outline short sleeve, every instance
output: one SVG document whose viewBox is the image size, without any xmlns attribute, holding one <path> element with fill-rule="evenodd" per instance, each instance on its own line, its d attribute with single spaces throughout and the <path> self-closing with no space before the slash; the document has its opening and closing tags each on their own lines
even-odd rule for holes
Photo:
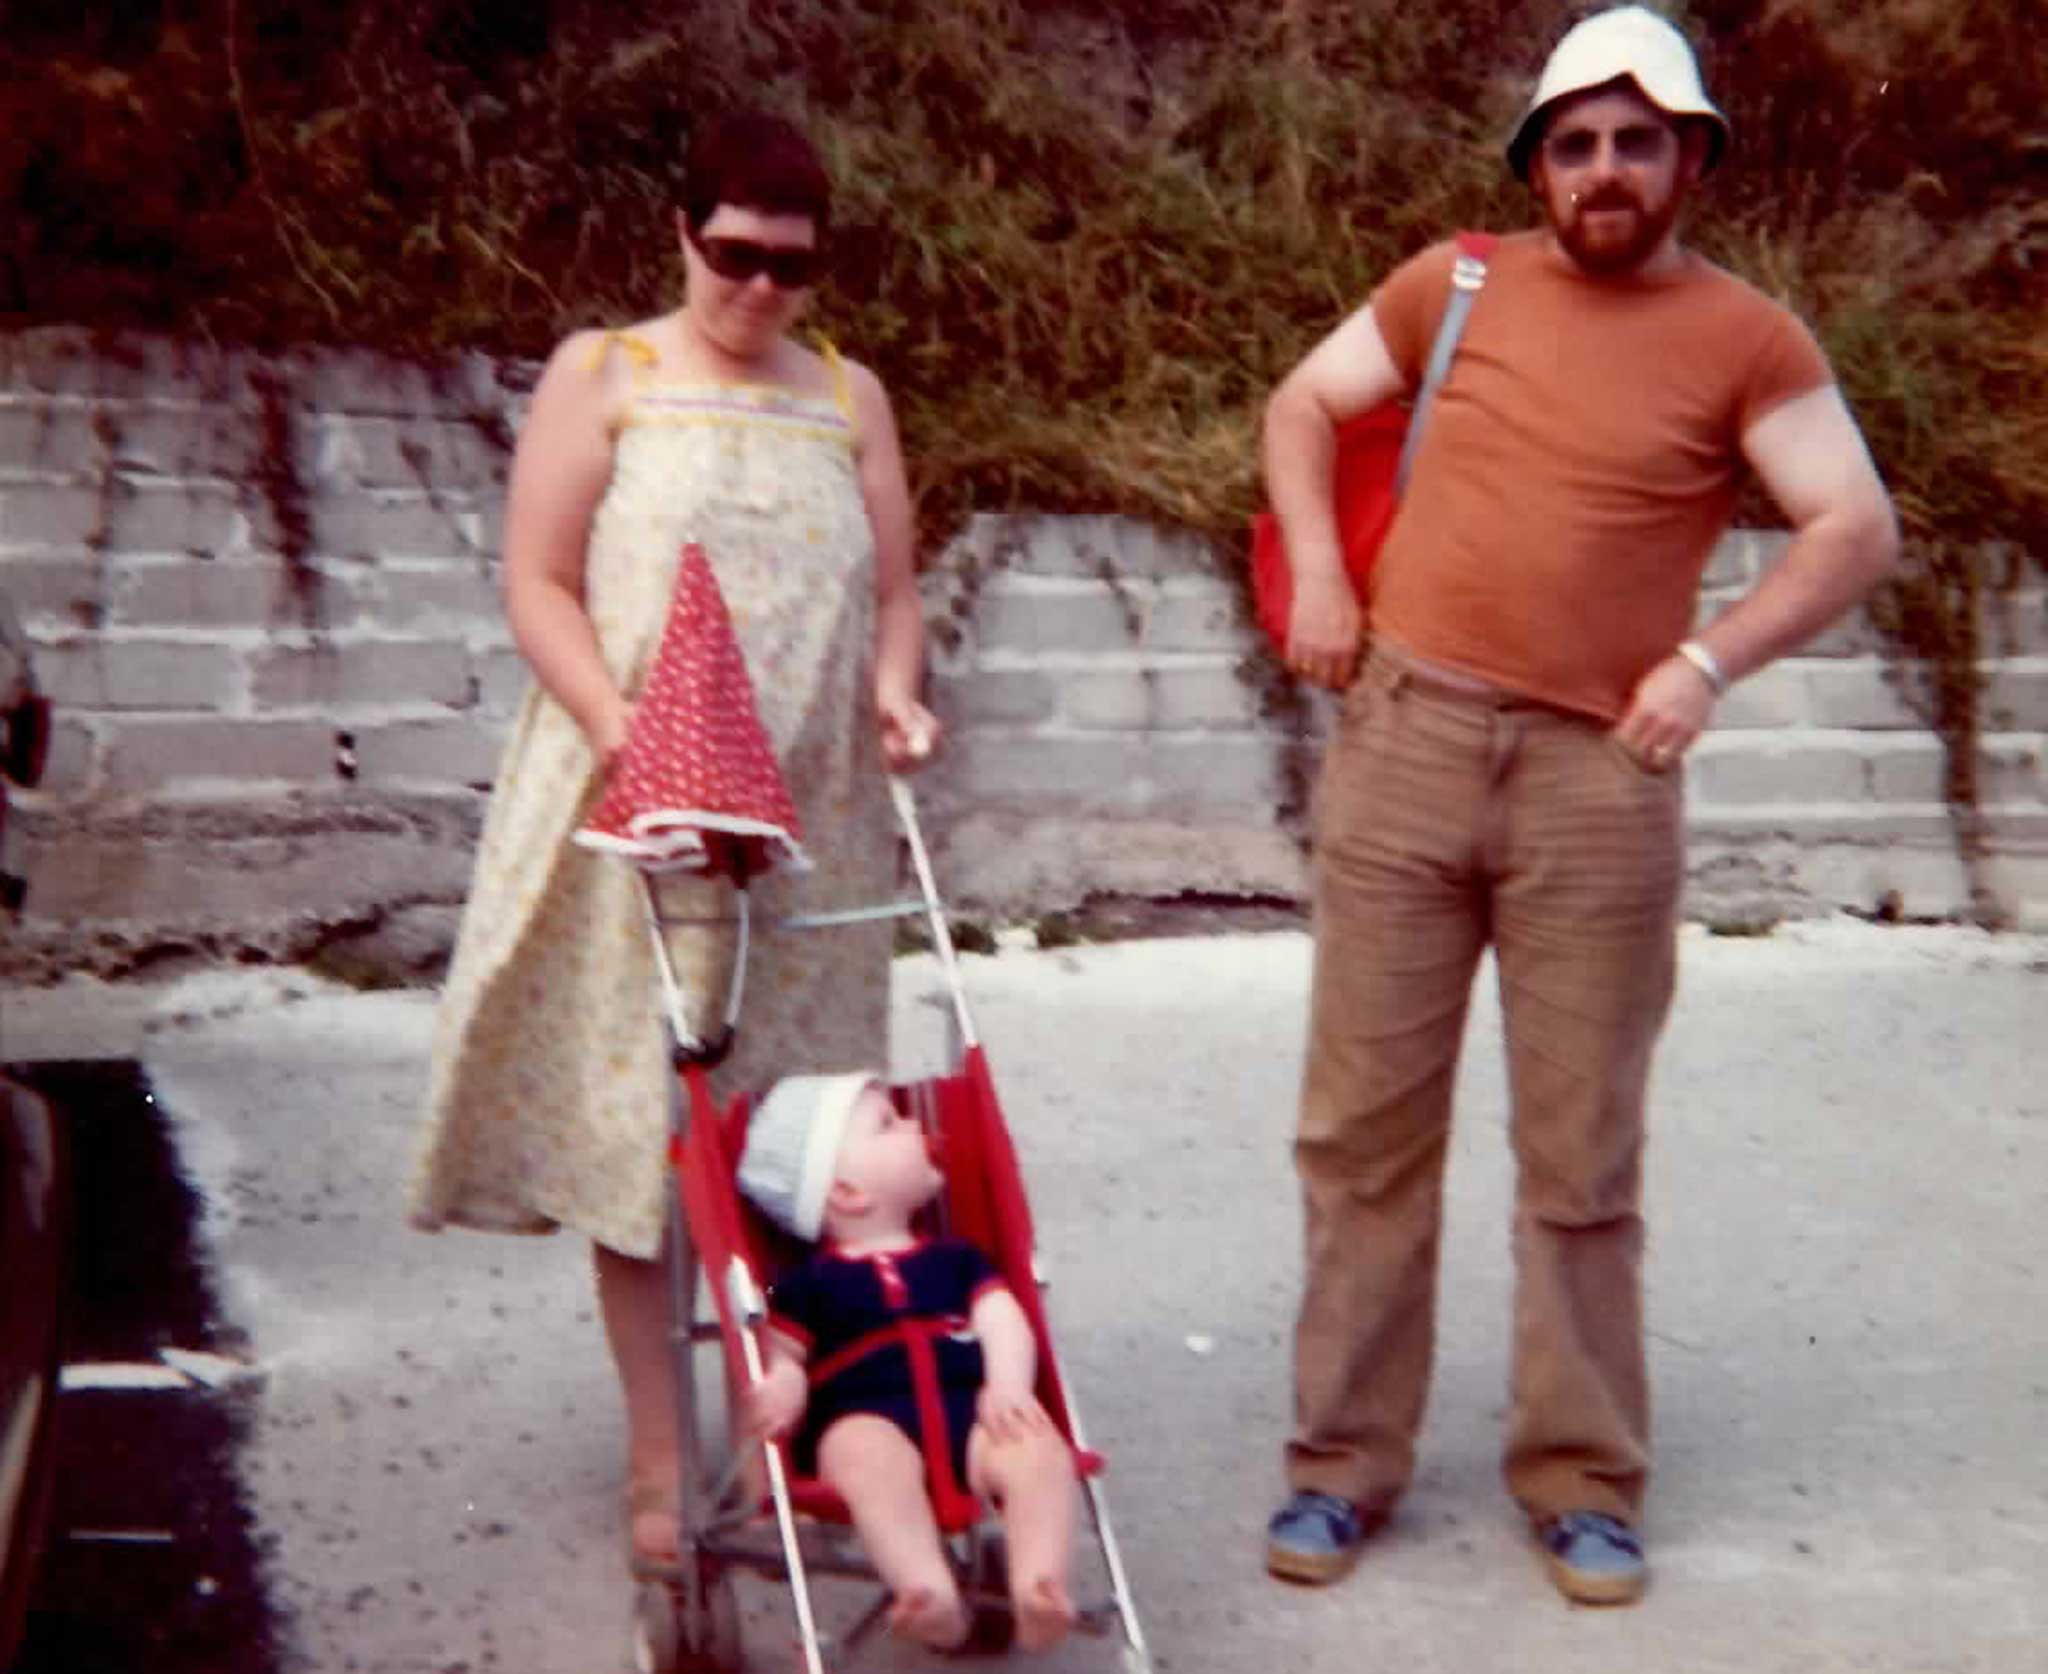
<svg viewBox="0 0 2048 1674">
<path fill-rule="evenodd" d="M 1833 376 L 1824 352 L 1807 326 L 1785 308 L 1773 306 L 1744 387 L 1739 393 L 1737 407 L 1737 435 L 1745 434 L 1755 423 L 1786 402 L 1833 383 Z"/>
<path fill-rule="evenodd" d="M 807 1355 L 815 1342 L 818 1326 L 817 1312 L 820 1292 L 815 1264 L 805 1263 L 786 1272 L 774 1282 L 768 1297 L 770 1325 Z"/>
<path fill-rule="evenodd" d="M 970 1241 L 960 1239 L 949 1243 L 948 1252 L 952 1260 L 954 1282 L 965 1307 L 971 1308 L 990 1287 L 1008 1288 L 1006 1279 L 981 1249 Z"/>
<path fill-rule="evenodd" d="M 1452 270 L 1456 255 L 1455 241 L 1436 243 L 1400 265 L 1373 291 L 1370 301 L 1373 318 L 1393 362 L 1410 391 L 1420 386 L 1428 356 L 1450 294 Z"/>
</svg>

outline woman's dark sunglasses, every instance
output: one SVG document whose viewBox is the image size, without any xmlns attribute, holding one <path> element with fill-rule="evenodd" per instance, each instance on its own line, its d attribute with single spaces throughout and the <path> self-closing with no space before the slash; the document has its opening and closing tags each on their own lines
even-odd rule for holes
<svg viewBox="0 0 2048 1674">
<path fill-rule="evenodd" d="M 776 287 L 791 291 L 813 285 L 824 266 L 824 253 L 815 247 L 764 244 L 749 239 L 695 235 L 692 241 L 714 275 L 731 282 L 745 283 L 765 274 Z"/>
</svg>

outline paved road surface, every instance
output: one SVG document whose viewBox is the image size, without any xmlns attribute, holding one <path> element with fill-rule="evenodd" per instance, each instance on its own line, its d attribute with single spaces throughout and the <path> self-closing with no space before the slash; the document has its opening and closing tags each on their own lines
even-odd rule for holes
<svg viewBox="0 0 2048 1674">
<path fill-rule="evenodd" d="M 1670 1670 L 1696 1674 L 2030 1674 L 2048 1658 L 2048 941 L 1828 923 L 1743 941 L 1687 933 L 1684 991 L 1660 1071 L 1649 1189 L 1659 1472 L 1648 1529 L 1657 1579 L 1643 1608 L 1614 1614 L 1567 1610 L 1544 1581 L 1494 1471 L 1505 1378 L 1507 1183 L 1497 1022 L 1483 989 L 1460 1093 L 1435 1397 L 1416 1491 L 1354 1578 L 1327 1593 L 1284 1590 L 1261 1575 L 1259 1530 L 1276 1490 L 1299 1235 L 1287 1155 L 1308 947 L 1297 934 L 1139 943 L 971 960 L 970 983 L 1039 1210 L 1060 1347 L 1110 1471 L 1111 1499 L 1161 1666 L 1175 1674 Z M 266 1373 L 244 1469 L 289 1644 L 318 1674 L 589 1674 L 621 1667 L 625 1618 L 615 1500 L 619 1424 L 575 1244 L 406 1232 L 397 1210 L 431 1024 L 422 995 L 347 995 L 293 973 L 192 978 L 168 990 L 12 996 L 0 1056 L 139 1053 L 173 1118 L 185 1162 L 204 1195 L 222 1295 Z M 915 960 L 899 966 L 900 1066 L 927 1060 L 938 1029 Z M 775 1595 L 749 1607 L 766 1667 L 787 1638 Z M 1115 1665 L 1084 1641 L 1037 1665 L 1050 1673 Z"/>
</svg>

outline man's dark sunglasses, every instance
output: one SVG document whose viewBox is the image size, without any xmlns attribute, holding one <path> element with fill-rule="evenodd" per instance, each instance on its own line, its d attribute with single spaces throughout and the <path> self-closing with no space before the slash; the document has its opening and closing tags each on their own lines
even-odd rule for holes
<svg viewBox="0 0 2048 1674">
<path fill-rule="evenodd" d="M 824 266 L 824 253 L 815 247 L 771 245 L 748 239 L 698 235 L 692 239 L 707 265 L 719 278 L 743 284 L 765 274 L 776 287 L 790 291 L 814 285 Z"/>
<path fill-rule="evenodd" d="M 1619 163 L 1645 166 L 1660 161 L 1673 134 L 1669 128 L 1651 124 L 1631 124 L 1617 129 L 1612 136 L 1613 153 Z M 1554 166 L 1571 169 L 1585 168 L 1598 156 L 1600 136 L 1596 130 L 1572 129 L 1550 135 L 1543 142 L 1544 154 Z"/>
</svg>

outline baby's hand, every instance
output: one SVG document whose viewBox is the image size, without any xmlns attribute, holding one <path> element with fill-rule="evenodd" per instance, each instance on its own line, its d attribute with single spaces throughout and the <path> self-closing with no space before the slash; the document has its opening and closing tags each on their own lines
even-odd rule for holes
<svg viewBox="0 0 2048 1674">
<path fill-rule="evenodd" d="M 996 1383 L 988 1383 L 982 1388 L 977 1401 L 977 1420 L 995 1442 L 1020 1441 L 1032 1433 L 1051 1430 L 1052 1421 L 1040 1402 L 1028 1389 L 1012 1389 Z"/>
<path fill-rule="evenodd" d="M 781 1441 L 794 1431 L 803 1414 L 807 1400 L 807 1381 L 801 1366 L 792 1361 L 777 1358 L 769 1367 L 763 1379 L 748 1390 L 746 1398 L 748 1428 L 752 1435 Z"/>
</svg>

